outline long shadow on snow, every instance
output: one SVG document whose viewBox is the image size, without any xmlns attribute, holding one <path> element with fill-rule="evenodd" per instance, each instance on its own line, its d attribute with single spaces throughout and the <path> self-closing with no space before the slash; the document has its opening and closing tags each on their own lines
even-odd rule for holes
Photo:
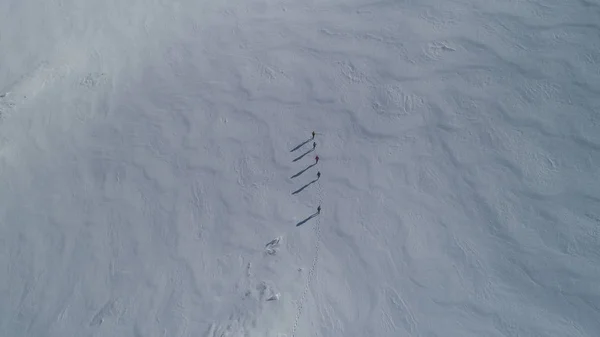
<svg viewBox="0 0 600 337">
<path fill-rule="evenodd" d="M 310 185 L 316 182 L 317 182 L 318 179 L 316 179 L 308 183 L 299 189 L 293 192 L 292 191 L 292 195 L 294 195 L 300 192 Z"/>
<path fill-rule="evenodd" d="M 316 165 L 316 163 L 313 163 L 303 170 L 292 176 L 291 179 L 295 178 L 299 176 L 312 167 Z"/>
<path fill-rule="evenodd" d="M 289 151 L 292 152 L 293 152 L 297 150 L 301 147 L 306 144 L 312 140 L 312 138 L 310 138 L 308 139 L 291 150 Z"/>
<path fill-rule="evenodd" d="M 320 213 L 316 212 L 315 213 L 311 215 L 305 219 L 297 223 L 296 226 L 297 227 L 302 225 L 311 219 L 315 217 Z"/>
<path fill-rule="evenodd" d="M 314 151 L 315 149 L 313 148 L 293 160 L 293 162 L 295 162 L 301 159 L 308 154 Z"/>
</svg>

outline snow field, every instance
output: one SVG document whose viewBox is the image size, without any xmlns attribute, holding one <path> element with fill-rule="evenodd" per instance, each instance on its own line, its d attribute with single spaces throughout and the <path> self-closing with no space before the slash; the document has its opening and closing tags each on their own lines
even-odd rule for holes
<svg viewBox="0 0 600 337">
<path fill-rule="evenodd" d="M 116 2 L 28 1 L 0 3 L 0 282 L 0 335 L 22 336 L 595 336 L 600 329 L 599 180 L 600 148 L 598 3 L 591 1 L 343 1 Z M 291 194 L 315 178 L 317 166 L 291 179 L 314 160 L 312 154 L 293 162 L 311 143 L 291 153 L 315 129 L 321 179 L 295 195 Z M 322 214 L 297 227 L 321 202 Z"/>
</svg>

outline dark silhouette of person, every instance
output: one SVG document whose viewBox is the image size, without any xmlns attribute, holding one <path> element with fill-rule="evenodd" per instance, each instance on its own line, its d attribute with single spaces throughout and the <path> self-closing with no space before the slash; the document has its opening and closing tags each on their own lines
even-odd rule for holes
<svg viewBox="0 0 600 337">
<path fill-rule="evenodd" d="M 317 214 L 320 214 L 321 208 L 320 204 L 317 209 Z"/>
<path fill-rule="evenodd" d="M 318 171 L 317 174 L 317 178 L 319 179 L 321 175 L 320 171 Z"/>
<path fill-rule="evenodd" d="M 316 147 L 316 142 L 313 142 L 313 151 Z"/>
<path fill-rule="evenodd" d="M 319 159 L 319 158 L 318 154 L 315 158 L 315 164 L 318 163 Z"/>
<path fill-rule="evenodd" d="M 316 134 L 313 130 L 312 133 L 312 139 L 316 138 L 315 137 L 315 133 Z"/>
</svg>

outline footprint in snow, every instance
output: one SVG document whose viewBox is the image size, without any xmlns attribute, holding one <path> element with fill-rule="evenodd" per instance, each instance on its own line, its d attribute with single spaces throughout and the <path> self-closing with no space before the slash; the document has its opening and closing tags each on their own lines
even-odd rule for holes
<svg viewBox="0 0 600 337">
<path fill-rule="evenodd" d="M 274 239 L 265 245 L 266 253 L 270 255 L 275 255 L 277 252 L 280 245 L 280 242 L 282 238 L 281 236 Z"/>
</svg>

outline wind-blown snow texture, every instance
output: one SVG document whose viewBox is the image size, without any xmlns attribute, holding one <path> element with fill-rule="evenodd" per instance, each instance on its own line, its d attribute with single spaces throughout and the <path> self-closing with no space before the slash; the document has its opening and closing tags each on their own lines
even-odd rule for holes
<svg viewBox="0 0 600 337">
<path fill-rule="evenodd" d="M 384 336 L 599 336 L 600 322 L 600 3 L 596 0 L 497 1 L 481 0 L 368 1 L 364 0 L 283 1 L 39 1 L 0 1 L 0 336 L 304 336 L 343 337 Z M 315 129 L 317 149 L 294 163 L 293 159 L 312 148 L 312 141 L 292 152 Z M 312 163 L 317 153 L 322 161 L 296 178 L 289 178 Z M 314 213 L 320 201 L 324 211 L 300 226 L 295 225 Z M 323 177 L 293 196 L 294 192 L 314 179 L 319 169 Z"/>
</svg>

